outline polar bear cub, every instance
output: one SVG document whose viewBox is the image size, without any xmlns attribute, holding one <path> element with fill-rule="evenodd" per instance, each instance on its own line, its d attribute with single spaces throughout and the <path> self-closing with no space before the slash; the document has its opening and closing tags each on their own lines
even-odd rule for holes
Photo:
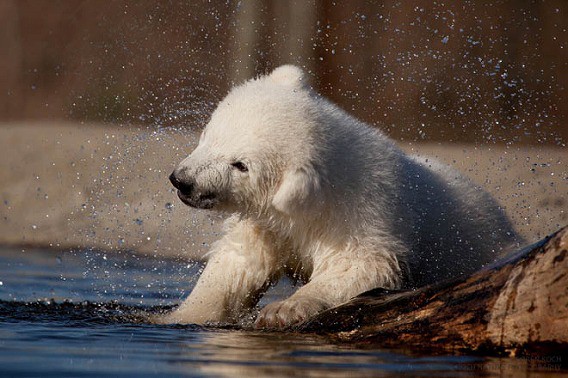
<svg viewBox="0 0 568 378">
<path fill-rule="evenodd" d="M 221 210 L 234 214 L 226 221 L 224 236 L 213 244 L 206 267 L 190 295 L 177 309 L 161 318 L 160 322 L 173 323 L 235 322 L 250 312 L 269 285 L 286 274 L 306 283 L 287 299 L 269 304 L 259 311 L 256 327 L 282 328 L 296 324 L 368 290 L 379 287 L 391 289 L 413 287 L 467 274 L 479 269 L 517 241 L 517 236 L 502 211 L 492 198 L 454 170 L 433 161 L 405 155 L 381 132 L 356 119 L 310 89 L 301 69 L 285 64 L 268 75 L 254 79 L 234 88 L 218 106 L 201 136 L 198 146 L 169 176 L 182 202 L 196 208 Z"/>
</svg>

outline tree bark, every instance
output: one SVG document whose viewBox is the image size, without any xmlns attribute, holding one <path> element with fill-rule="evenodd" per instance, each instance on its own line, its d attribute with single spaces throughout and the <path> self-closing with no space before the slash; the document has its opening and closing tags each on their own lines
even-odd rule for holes
<svg viewBox="0 0 568 378">
<path fill-rule="evenodd" d="M 320 314 L 300 327 L 300 331 L 330 334 L 336 340 L 367 343 L 388 347 L 410 347 L 491 354 L 556 353 L 568 351 L 568 226 L 556 233 L 489 266 L 470 276 L 425 287 L 412 291 L 390 292 L 378 289 L 363 294 L 344 304 Z"/>
</svg>

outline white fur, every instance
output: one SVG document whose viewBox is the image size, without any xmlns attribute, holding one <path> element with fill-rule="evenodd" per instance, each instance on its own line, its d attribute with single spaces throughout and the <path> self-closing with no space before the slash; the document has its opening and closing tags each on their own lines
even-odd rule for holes
<svg viewBox="0 0 568 378">
<path fill-rule="evenodd" d="M 261 310 L 256 322 L 258 327 L 282 327 L 297 323 L 363 292 L 378 287 L 394 289 L 421 285 L 470 273 L 494 259 L 497 254 L 515 242 L 516 235 L 501 210 L 490 196 L 455 171 L 436 162 L 406 156 L 381 132 L 357 120 L 309 89 L 299 67 L 282 66 L 269 75 L 255 79 L 233 89 L 216 109 L 194 152 L 182 162 L 175 172 L 180 179 L 195 183 L 195 197 L 207 193 L 215 196 L 213 208 L 235 213 L 226 223 L 227 232 L 212 248 L 208 264 L 189 298 L 176 310 L 162 318 L 161 322 L 200 323 L 211 321 L 237 321 L 252 308 L 269 284 L 285 273 L 304 280 L 305 285 L 284 301 L 270 304 Z M 241 172 L 230 165 L 237 160 L 247 164 L 248 172 Z"/>
</svg>

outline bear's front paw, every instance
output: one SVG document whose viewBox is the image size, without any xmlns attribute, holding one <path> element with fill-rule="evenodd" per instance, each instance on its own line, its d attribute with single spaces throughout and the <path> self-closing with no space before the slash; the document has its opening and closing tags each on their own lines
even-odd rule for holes
<svg viewBox="0 0 568 378">
<path fill-rule="evenodd" d="M 301 323 L 314 316 L 328 307 L 322 302 L 316 299 L 310 298 L 290 298 L 286 300 L 272 303 L 265 306 L 260 312 L 255 322 L 255 328 L 283 329 Z"/>
</svg>

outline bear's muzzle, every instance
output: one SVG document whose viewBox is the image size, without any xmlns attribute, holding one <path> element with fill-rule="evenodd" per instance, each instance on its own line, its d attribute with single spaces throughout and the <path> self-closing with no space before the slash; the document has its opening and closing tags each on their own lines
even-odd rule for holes
<svg viewBox="0 0 568 378">
<path fill-rule="evenodd" d="M 179 179 L 175 170 L 169 177 L 170 181 L 175 188 L 178 189 L 177 194 L 181 201 L 185 204 L 192 207 L 202 209 L 209 209 L 213 208 L 217 201 L 216 195 L 210 192 L 206 193 L 197 193 L 195 190 L 195 184 L 187 179 Z"/>
</svg>

